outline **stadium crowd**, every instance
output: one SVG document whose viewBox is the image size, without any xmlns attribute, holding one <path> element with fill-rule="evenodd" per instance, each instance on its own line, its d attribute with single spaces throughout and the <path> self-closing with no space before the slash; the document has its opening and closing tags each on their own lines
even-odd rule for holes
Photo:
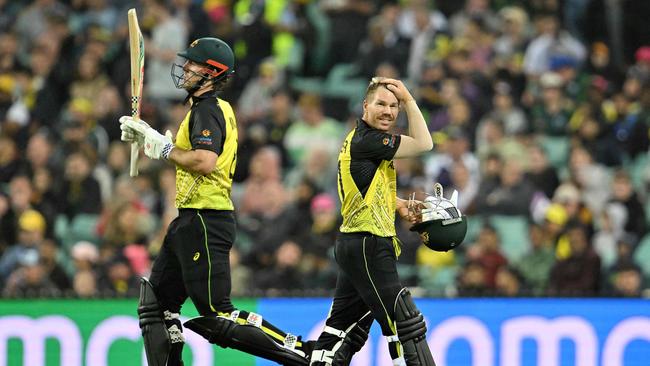
<svg viewBox="0 0 650 366">
<path fill-rule="evenodd" d="M 139 276 L 147 276 L 169 222 L 175 217 L 173 166 L 141 157 L 139 177 L 129 178 L 129 146 L 121 142 L 118 117 L 130 112 L 127 8 L 137 7 L 145 39 L 146 63 L 143 119 L 160 131 L 176 129 L 185 112 L 184 92 L 175 89 L 168 72 L 177 52 L 198 36 L 216 36 L 231 44 L 238 58 L 231 88 L 221 96 L 236 106 L 239 128 L 239 149 L 233 194 L 238 220 L 238 237 L 231 257 L 234 296 L 329 296 L 337 279 L 331 250 L 340 221 L 336 182 L 336 159 L 343 136 L 358 117 L 364 89 L 372 75 L 400 78 L 414 91 L 434 138 L 435 150 L 421 159 L 395 160 L 400 197 L 415 192 L 420 199 L 438 182 L 460 194 L 459 208 L 470 218 L 470 229 L 463 245 L 453 252 L 437 253 L 423 247 L 406 222 L 398 222 L 398 233 L 403 243 L 399 270 L 414 294 L 428 296 L 650 296 L 650 162 L 648 158 L 650 118 L 650 1 L 561 0 L 435 0 L 265 0 L 194 1 L 190 0 L 0 0 L 0 289 L 3 297 L 68 296 L 86 297 L 137 296 Z"/>
</svg>

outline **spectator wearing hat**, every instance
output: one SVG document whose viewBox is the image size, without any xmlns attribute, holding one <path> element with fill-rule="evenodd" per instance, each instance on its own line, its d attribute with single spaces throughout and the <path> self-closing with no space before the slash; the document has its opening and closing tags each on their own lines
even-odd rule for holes
<svg viewBox="0 0 650 366">
<path fill-rule="evenodd" d="M 37 211 L 32 209 L 28 209 L 19 215 L 18 224 L 18 231 L 17 240 L 19 241 L 7 249 L 0 258 L 0 283 L 4 283 L 12 272 L 23 262 L 35 256 L 37 262 L 41 243 L 45 240 L 46 221 L 42 214 Z"/>
<path fill-rule="evenodd" d="M 561 76 L 557 73 L 549 71 L 542 74 L 539 80 L 539 85 L 541 89 L 540 98 L 532 107 L 531 115 L 533 128 L 536 133 L 549 136 L 564 136 L 570 131 L 569 121 L 573 111 L 573 106 L 571 100 L 566 97 L 564 86 L 564 81 Z"/>
</svg>

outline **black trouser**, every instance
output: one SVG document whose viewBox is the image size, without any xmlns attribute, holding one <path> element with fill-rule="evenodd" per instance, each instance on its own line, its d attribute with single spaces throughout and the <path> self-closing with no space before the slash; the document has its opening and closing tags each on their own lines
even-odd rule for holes
<svg viewBox="0 0 650 366">
<path fill-rule="evenodd" d="M 170 223 L 159 254 L 153 266 L 150 280 L 162 309 L 175 313 L 180 313 L 181 306 L 189 296 L 200 314 L 205 315 L 236 310 L 230 301 L 231 281 L 230 275 L 229 252 L 235 239 L 235 221 L 232 211 L 227 211 L 188 209 L 179 209 L 179 216 Z"/>
<path fill-rule="evenodd" d="M 392 336 L 396 334 L 394 323 L 394 304 L 398 294 L 403 287 L 399 280 L 396 265 L 397 258 L 392 238 L 388 237 L 380 237 L 367 233 L 356 233 L 352 234 L 340 234 L 336 241 L 335 256 L 340 269 L 338 275 L 335 294 L 330 313 L 325 325 L 338 330 L 344 330 L 357 321 L 370 310 L 374 319 L 379 322 L 384 336 Z M 318 340 L 315 349 L 329 349 L 340 339 L 332 334 L 322 333 Z"/>
</svg>

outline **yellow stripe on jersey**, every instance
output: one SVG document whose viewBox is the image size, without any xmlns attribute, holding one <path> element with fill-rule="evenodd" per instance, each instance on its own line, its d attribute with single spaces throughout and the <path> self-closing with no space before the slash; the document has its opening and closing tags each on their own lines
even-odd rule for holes
<svg viewBox="0 0 650 366">
<path fill-rule="evenodd" d="M 226 121 L 225 128 L 225 139 L 223 149 L 216 162 L 216 169 L 208 175 L 203 175 L 186 170 L 176 165 L 176 192 L 175 207 L 180 208 L 213 209 L 218 210 L 234 210 L 230 196 L 233 177 L 236 165 L 237 142 L 237 128 L 236 119 L 232 107 L 228 102 L 217 98 L 217 101 Z M 189 128 L 190 110 L 181 123 L 174 145 L 186 150 L 192 149 L 191 142 L 191 132 Z"/>
<path fill-rule="evenodd" d="M 341 212 L 344 220 L 339 230 L 344 233 L 361 232 L 368 232 L 378 236 L 387 237 L 395 236 L 396 184 L 396 174 L 392 161 L 382 160 L 377 169 L 369 187 L 364 197 L 356 185 L 350 170 L 352 158 L 350 148 L 356 128 L 346 137 L 339 155 L 338 165 L 338 187 L 339 197 L 342 203 Z"/>
</svg>

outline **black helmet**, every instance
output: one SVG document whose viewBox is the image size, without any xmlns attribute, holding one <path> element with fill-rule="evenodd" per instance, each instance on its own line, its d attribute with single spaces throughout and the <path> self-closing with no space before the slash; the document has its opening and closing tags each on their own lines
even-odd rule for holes
<svg viewBox="0 0 650 366">
<path fill-rule="evenodd" d="M 422 222 L 413 225 L 410 230 L 419 232 L 424 245 L 435 251 L 448 251 L 455 248 L 462 243 L 467 231 L 467 217 L 461 214 L 457 207 L 457 191 L 454 191 L 451 200 L 445 199 L 442 195 L 442 187 L 439 183 L 435 183 L 435 189 L 436 193 L 432 196 L 427 197 L 424 202 L 425 207 L 422 211 Z"/>
<path fill-rule="evenodd" d="M 186 50 L 178 53 L 179 56 L 197 63 L 203 64 L 209 66 L 215 70 L 215 74 L 210 76 L 220 79 L 234 72 L 234 55 L 232 50 L 228 44 L 217 38 L 205 37 L 194 40 Z"/>
</svg>

